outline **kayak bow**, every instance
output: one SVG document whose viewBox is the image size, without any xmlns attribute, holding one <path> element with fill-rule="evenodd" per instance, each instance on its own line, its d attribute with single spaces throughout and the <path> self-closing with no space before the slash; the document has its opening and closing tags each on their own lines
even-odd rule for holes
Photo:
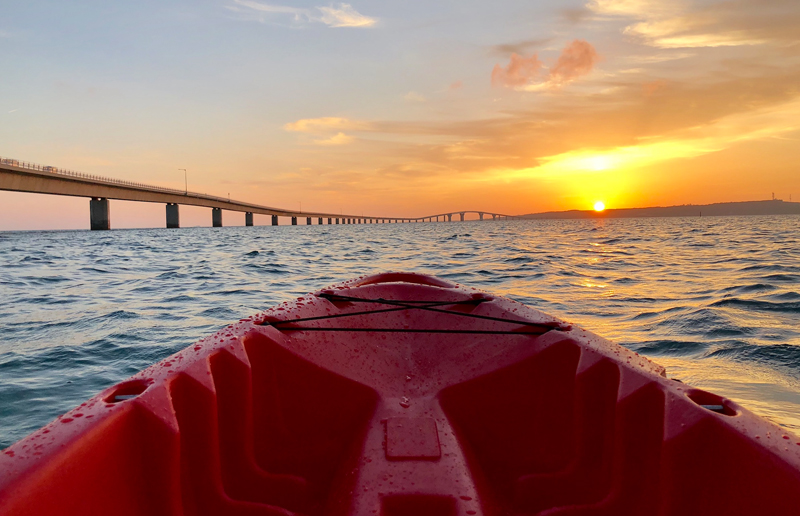
<svg viewBox="0 0 800 516">
<path fill-rule="evenodd" d="M 388 273 L 352 280 L 278 306 L 230 326 L 106 390 L 0 453 L 0 515 L 288 515 L 431 516 L 528 514 L 533 515 L 728 515 L 800 514 L 800 443 L 794 436 L 727 399 L 666 378 L 665 370 L 650 360 L 584 330 L 516 302 L 420 274 Z"/>
</svg>

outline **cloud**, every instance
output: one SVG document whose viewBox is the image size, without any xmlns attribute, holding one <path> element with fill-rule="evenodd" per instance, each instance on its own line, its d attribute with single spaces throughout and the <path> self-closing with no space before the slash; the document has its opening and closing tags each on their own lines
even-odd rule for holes
<svg viewBox="0 0 800 516">
<path fill-rule="evenodd" d="M 414 91 L 411 91 L 404 95 L 404 99 L 409 102 L 415 102 L 422 103 L 427 101 L 426 97 L 419 93 Z"/>
<path fill-rule="evenodd" d="M 590 73 L 600 58 L 593 46 L 584 40 L 575 40 L 565 48 L 550 72 L 548 82 L 555 85 L 564 85 Z"/>
<path fill-rule="evenodd" d="M 308 13 L 308 9 L 297 8 L 286 6 L 282 6 L 266 4 L 249 0 L 233 0 L 238 4 L 258 11 L 272 13 L 278 13 L 293 14 L 297 16 L 301 16 Z"/>
<path fill-rule="evenodd" d="M 246 15 L 256 13 L 279 14 L 290 14 L 294 23 L 322 23 L 331 27 L 370 27 L 376 24 L 378 20 L 358 13 L 350 4 L 340 3 L 338 7 L 330 6 L 316 7 L 311 9 L 261 3 L 253 0 L 233 0 L 237 5 L 227 6 L 229 10 Z M 264 22 L 262 18 L 258 17 L 246 16 L 246 19 L 251 20 L 255 19 Z M 251 11 L 246 11 L 237 6 L 245 7 Z"/>
<path fill-rule="evenodd" d="M 460 89 L 463 87 L 463 83 L 461 80 L 457 80 L 459 81 L 456 81 L 451 84 L 450 85 L 448 89 L 451 91 L 455 91 Z"/>
<path fill-rule="evenodd" d="M 591 10 L 599 14 L 610 15 L 638 17 L 650 16 L 655 15 L 660 16 L 677 13 L 685 3 L 680 0 L 676 0 L 669 2 L 665 2 L 662 0 L 590 0 L 586 7 Z"/>
<path fill-rule="evenodd" d="M 367 124 L 363 122 L 353 121 L 346 118 L 336 117 L 321 117 L 323 118 L 301 119 L 295 122 L 284 124 L 284 130 L 292 132 L 319 133 L 331 130 L 344 130 L 348 129 L 353 130 L 363 130 L 367 128 Z"/>
<path fill-rule="evenodd" d="M 591 0 L 586 6 L 594 12 L 601 15 L 631 18 L 636 22 L 627 26 L 623 32 L 651 46 L 659 48 L 691 48 L 762 45 L 769 43 L 794 44 L 800 42 L 800 31 L 796 30 L 800 22 L 800 10 L 793 0 L 729 0 L 713 2 L 704 2 L 645 0 Z"/>
<path fill-rule="evenodd" d="M 524 40 L 512 43 L 495 45 L 490 48 L 490 53 L 498 56 L 505 57 L 513 53 L 520 54 L 524 54 L 547 45 L 555 38 L 541 38 L 539 39 L 534 39 Z"/>
<path fill-rule="evenodd" d="M 461 178 L 490 176 L 515 177 L 513 171 L 521 171 L 520 179 L 538 174 L 579 172 L 596 164 L 597 159 L 625 168 L 650 166 L 667 161 L 697 157 L 729 148 L 741 142 L 782 136 L 800 128 L 800 94 L 793 85 L 800 83 L 800 66 L 794 72 L 776 68 L 758 78 L 714 74 L 712 81 L 670 79 L 666 84 L 636 76 L 621 76 L 608 85 L 615 88 L 609 95 L 564 94 L 540 99 L 535 109 L 525 105 L 495 117 L 441 122 L 382 120 L 359 123 L 370 132 L 384 137 L 364 140 L 359 154 L 348 165 L 362 167 L 356 162 L 372 164 L 365 174 L 382 170 L 395 175 L 414 173 L 449 174 Z M 748 69 L 747 63 L 730 63 L 732 67 Z"/>
<path fill-rule="evenodd" d="M 0 29 L 0 38 L 10 38 L 12 37 L 10 32 Z"/>
<path fill-rule="evenodd" d="M 529 91 L 559 88 L 591 72 L 596 64 L 601 58 L 592 45 L 583 40 L 574 40 L 563 51 L 543 82 L 535 82 L 544 66 L 535 53 L 529 58 L 522 57 L 515 53 L 511 55 L 510 63 L 504 68 L 498 64 L 494 68 L 492 72 L 492 86 L 497 87 L 503 87 Z"/>
<path fill-rule="evenodd" d="M 322 22 L 332 27 L 369 27 L 377 24 L 377 19 L 365 16 L 359 13 L 348 4 L 340 3 L 339 8 L 329 7 L 317 7 L 323 14 L 321 18 Z"/>
<path fill-rule="evenodd" d="M 635 55 L 627 56 L 625 59 L 630 62 L 640 64 L 655 64 L 663 62 L 678 60 L 693 57 L 697 54 L 693 53 L 687 52 L 678 53 L 674 52 L 669 52 L 665 53 L 661 53 L 646 55 Z"/>
<path fill-rule="evenodd" d="M 543 66 L 542 62 L 538 58 L 537 53 L 528 58 L 523 57 L 512 52 L 509 63 L 504 69 L 501 65 L 496 64 L 491 74 L 492 86 L 497 87 L 516 88 L 525 86 L 533 82 L 538 76 Z"/>
<path fill-rule="evenodd" d="M 317 145 L 329 146 L 342 145 L 351 143 L 355 139 L 351 136 L 347 135 L 342 132 L 340 132 L 335 135 L 329 138 L 320 140 L 316 140 L 313 142 Z"/>
<path fill-rule="evenodd" d="M 590 170 L 596 172 L 604 170 L 647 167 L 661 162 L 697 157 L 725 150 L 739 143 L 772 138 L 782 138 L 783 134 L 796 131 L 799 127 L 793 121 L 800 113 L 800 98 L 778 107 L 772 106 L 750 112 L 730 115 L 703 127 L 690 128 L 657 138 L 653 141 L 641 141 L 634 145 L 596 149 L 579 149 L 540 158 L 539 166 L 514 171 L 512 175 L 522 177 L 554 175 L 561 178 L 571 174 L 583 174 Z M 597 163 L 603 163 L 603 168 L 598 167 Z"/>
</svg>

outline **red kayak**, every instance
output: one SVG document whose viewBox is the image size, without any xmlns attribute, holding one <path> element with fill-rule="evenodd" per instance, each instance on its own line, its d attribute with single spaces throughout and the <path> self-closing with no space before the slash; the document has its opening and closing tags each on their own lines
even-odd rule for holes
<svg viewBox="0 0 800 516">
<path fill-rule="evenodd" d="M 234 324 L 103 392 L 0 453 L 0 515 L 357 515 L 361 516 L 550 515 L 800 515 L 800 447 L 797 438 L 729 400 L 666 378 L 662 367 L 607 340 L 521 304 L 424 275 L 389 273 L 354 280 L 308 295 Z"/>
</svg>

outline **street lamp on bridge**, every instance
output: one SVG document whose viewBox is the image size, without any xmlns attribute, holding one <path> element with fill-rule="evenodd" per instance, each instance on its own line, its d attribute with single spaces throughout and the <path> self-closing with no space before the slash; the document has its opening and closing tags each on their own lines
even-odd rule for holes
<svg viewBox="0 0 800 516">
<path fill-rule="evenodd" d="M 187 171 L 184 167 L 183 169 L 179 168 L 178 170 L 180 170 L 184 171 L 185 175 L 185 195 L 188 195 L 188 176 Z"/>
</svg>

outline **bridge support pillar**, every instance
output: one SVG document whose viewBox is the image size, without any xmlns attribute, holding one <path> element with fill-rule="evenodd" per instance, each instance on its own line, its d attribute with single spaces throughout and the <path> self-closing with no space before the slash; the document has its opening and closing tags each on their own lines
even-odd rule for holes
<svg viewBox="0 0 800 516">
<path fill-rule="evenodd" d="M 166 228 L 180 228 L 179 217 L 179 205 L 172 203 L 166 203 Z"/>
<path fill-rule="evenodd" d="M 484 213 L 480 212 L 479 213 L 479 217 L 482 222 L 484 219 Z"/>
<path fill-rule="evenodd" d="M 212 208 L 212 226 L 215 227 L 222 227 L 222 212 L 221 208 Z"/>
<path fill-rule="evenodd" d="M 336 225 L 340 224 L 340 220 L 339 218 L 335 218 L 335 224 L 338 224 Z"/>
<path fill-rule="evenodd" d="M 447 214 L 447 218 L 448 222 L 452 222 L 452 218 L 453 214 Z"/>
<path fill-rule="evenodd" d="M 245 215 L 245 225 L 248 226 L 252 226 L 254 225 L 253 218 L 253 213 L 251 212 L 246 212 Z"/>
<path fill-rule="evenodd" d="M 110 215 L 109 202 L 107 198 L 92 198 L 90 201 L 90 224 L 91 230 L 110 230 Z"/>
<path fill-rule="evenodd" d="M 272 215 L 272 220 L 271 222 L 273 226 L 278 226 L 278 216 L 276 215 Z"/>
<path fill-rule="evenodd" d="M 324 218 L 320 217 L 318 219 L 318 225 L 323 225 L 323 219 Z"/>
<path fill-rule="evenodd" d="M 312 225 L 312 219 L 311 217 L 307 217 L 306 225 Z"/>
<path fill-rule="evenodd" d="M 293 225 L 297 225 L 297 218 L 298 217 L 294 216 L 292 217 L 291 218 L 291 224 Z"/>
<path fill-rule="evenodd" d="M 496 220 L 497 218 L 498 217 L 494 214 L 492 214 L 492 220 Z"/>
<path fill-rule="evenodd" d="M 465 212 L 461 212 L 459 213 L 460 217 L 460 220 L 463 222 L 465 219 Z"/>
<path fill-rule="evenodd" d="M 330 225 L 332 224 L 332 218 L 328 218 L 327 220 L 327 224 Z"/>
</svg>

